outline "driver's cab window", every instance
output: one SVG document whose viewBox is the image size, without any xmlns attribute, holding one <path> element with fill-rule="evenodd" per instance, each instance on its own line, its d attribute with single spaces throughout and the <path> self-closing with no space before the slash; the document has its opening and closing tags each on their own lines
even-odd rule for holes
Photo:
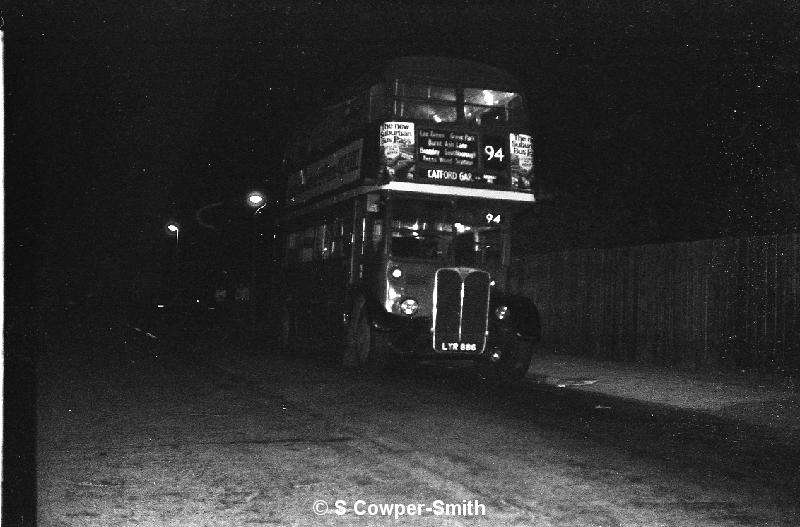
<svg viewBox="0 0 800 527">
<path fill-rule="evenodd" d="M 483 268 L 495 276 L 500 276 L 501 270 L 507 263 L 507 236 L 505 224 L 500 220 L 506 216 L 498 209 L 486 209 L 484 203 L 462 200 L 430 200 L 400 197 L 393 197 L 391 201 L 391 219 L 386 226 L 389 258 L 425 260 L 448 266 Z"/>
<path fill-rule="evenodd" d="M 393 258 L 424 260 L 444 262 L 448 255 L 451 236 L 452 226 L 449 220 L 449 211 L 439 202 L 411 199 L 395 198 L 393 205 L 393 213 L 389 228 L 389 253 Z"/>
<path fill-rule="evenodd" d="M 454 262 L 456 266 L 485 268 L 491 272 L 498 272 L 502 265 L 502 237 L 499 226 L 466 230 L 457 234 L 453 244 Z"/>
<path fill-rule="evenodd" d="M 454 264 L 459 267 L 473 267 L 478 263 L 475 239 L 475 233 L 468 231 L 457 234 L 453 244 Z"/>
</svg>

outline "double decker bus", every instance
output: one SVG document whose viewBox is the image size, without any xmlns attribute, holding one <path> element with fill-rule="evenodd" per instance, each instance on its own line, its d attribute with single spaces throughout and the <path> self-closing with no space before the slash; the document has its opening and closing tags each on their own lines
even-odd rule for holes
<svg viewBox="0 0 800 527">
<path fill-rule="evenodd" d="M 347 89 L 336 103 L 323 109 L 314 122 L 295 133 L 285 156 L 286 197 L 278 222 L 279 299 L 282 344 L 288 348 L 303 334 L 337 336 L 343 365 L 379 370 L 395 357 L 474 360 L 483 376 L 504 379 L 523 377 L 531 360 L 531 345 L 521 345 L 522 341 L 536 342 L 541 335 L 538 314 L 533 301 L 507 292 L 512 216 L 535 201 L 532 189 L 532 138 L 521 86 L 509 73 L 472 61 L 439 57 L 405 57 L 385 63 Z"/>
</svg>

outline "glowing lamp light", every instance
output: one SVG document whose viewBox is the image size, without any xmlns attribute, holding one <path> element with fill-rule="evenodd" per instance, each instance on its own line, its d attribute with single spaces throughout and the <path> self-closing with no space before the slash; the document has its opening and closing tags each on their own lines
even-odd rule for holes
<svg viewBox="0 0 800 527">
<path fill-rule="evenodd" d="M 169 223 L 166 228 L 167 228 L 167 230 L 171 232 L 176 233 L 179 231 L 179 227 L 177 224 L 173 223 Z"/>
<path fill-rule="evenodd" d="M 411 316 L 417 313 L 419 306 L 416 300 L 412 298 L 407 298 L 401 302 L 400 307 L 400 312 L 404 315 Z"/>
<path fill-rule="evenodd" d="M 247 197 L 247 201 L 250 206 L 255 207 L 259 207 L 264 203 L 265 199 L 261 193 L 257 192 L 251 192 Z"/>
</svg>

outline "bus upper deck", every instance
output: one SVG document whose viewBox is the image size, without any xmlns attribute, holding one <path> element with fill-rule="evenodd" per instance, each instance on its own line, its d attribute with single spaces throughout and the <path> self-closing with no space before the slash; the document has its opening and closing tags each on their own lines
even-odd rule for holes
<svg viewBox="0 0 800 527">
<path fill-rule="evenodd" d="M 347 90 L 340 101 L 323 109 L 311 125 L 301 128 L 293 138 L 287 151 L 286 207 L 293 208 L 358 185 L 378 185 L 402 191 L 413 191 L 416 184 L 436 185 L 419 191 L 479 195 L 466 189 L 498 190 L 497 199 L 532 201 L 533 148 L 522 89 L 511 75 L 491 67 L 470 61 L 432 57 L 408 57 L 392 61 L 373 71 Z"/>
</svg>

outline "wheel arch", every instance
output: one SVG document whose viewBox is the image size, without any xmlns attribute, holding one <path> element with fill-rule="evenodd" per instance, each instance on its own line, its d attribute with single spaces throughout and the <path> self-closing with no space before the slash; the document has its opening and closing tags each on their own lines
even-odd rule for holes
<svg viewBox="0 0 800 527">
<path fill-rule="evenodd" d="M 491 308 L 493 310 L 500 305 L 507 305 L 510 309 L 511 314 L 510 319 L 511 326 L 514 332 L 522 339 L 535 343 L 541 341 L 541 320 L 539 310 L 533 300 L 522 295 L 510 294 L 503 292 L 495 292 L 492 297 Z"/>
</svg>

